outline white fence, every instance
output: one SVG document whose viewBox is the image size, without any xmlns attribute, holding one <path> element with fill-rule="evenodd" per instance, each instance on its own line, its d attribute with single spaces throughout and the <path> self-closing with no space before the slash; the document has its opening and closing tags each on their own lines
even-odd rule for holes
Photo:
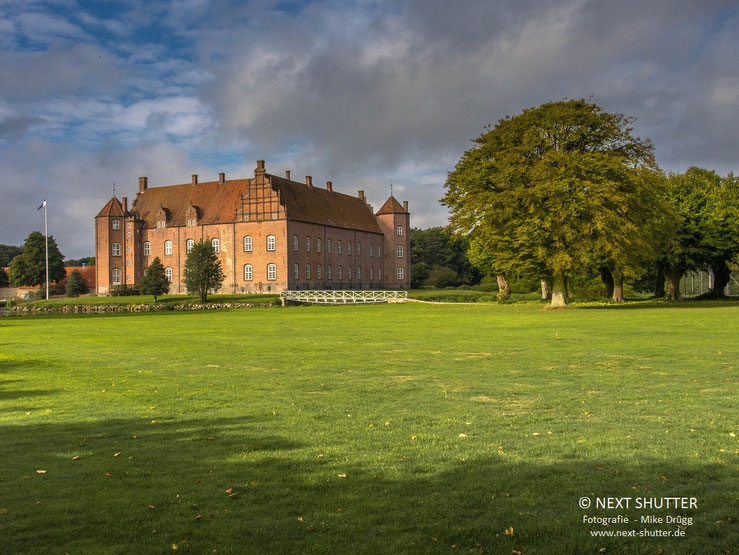
<svg viewBox="0 0 739 555">
<path fill-rule="evenodd" d="M 293 291 L 282 291 L 280 295 L 283 302 L 287 301 L 316 304 L 370 304 L 394 302 L 400 302 L 407 299 L 408 291 L 368 290 L 315 290 Z"/>
</svg>

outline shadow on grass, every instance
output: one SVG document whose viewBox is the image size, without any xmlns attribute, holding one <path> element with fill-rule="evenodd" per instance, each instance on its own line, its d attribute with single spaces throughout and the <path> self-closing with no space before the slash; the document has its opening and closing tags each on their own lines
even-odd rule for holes
<svg viewBox="0 0 739 555">
<path fill-rule="evenodd" d="M 58 424 L 0 425 L 0 527 L 0 552 L 159 553 L 176 548 L 199 553 L 287 552 L 366 553 L 477 551 L 496 553 L 596 553 L 604 546 L 608 551 L 725 553 L 738 543 L 734 469 L 728 465 L 690 465 L 660 460 L 572 460 L 553 463 L 517 461 L 492 449 L 487 457 L 457 461 L 417 442 L 356 454 L 329 441 L 304 443 L 261 431 L 265 421 L 251 418 L 215 419 L 185 417 L 159 420 L 127 419 Z M 577 500 L 597 496 L 640 497 L 697 497 L 697 510 L 582 510 Z M 689 516 L 694 519 L 682 538 L 591 538 L 588 530 L 677 530 L 677 525 L 641 525 L 637 520 L 644 514 Z M 634 524 L 609 527 L 582 524 L 584 516 L 628 516 Z M 290 430 L 296 437 L 309 431 Z M 512 538 L 504 532 L 513 526 Z"/>
</svg>

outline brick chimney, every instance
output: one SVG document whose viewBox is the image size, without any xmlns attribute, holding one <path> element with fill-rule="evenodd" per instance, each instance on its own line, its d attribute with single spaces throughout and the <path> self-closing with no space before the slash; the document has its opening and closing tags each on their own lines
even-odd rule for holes
<svg viewBox="0 0 739 555">
<path fill-rule="evenodd" d="M 196 174 L 192 174 L 192 185 L 197 185 L 198 183 L 198 175 Z"/>
<path fill-rule="evenodd" d="M 305 177 L 305 183 L 310 187 L 312 187 L 312 177 L 308 175 L 308 176 Z"/>
<path fill-rule="evenodd" d="M 255 177 L 259 175 L 262 175 L 266 173 L 265 165 L 265 161 L 261 159 L 257 161 L 257 166 L 254 171 L 254 173 Z"/>
<path fill-rule="evenodd" d="M 403 200 L 403 205 L 405 212 L 409 212 L 408 208 L 409 204 L 407 200 L 405 200 L 404 202 Z"/>
<path fill-rule="evenodd" d="M 326 187 L 329 192 L 332 192 L 333 190 L 332 185 L 332 181 L 327 181 L 326 183 Z"/>
<path fill-rule="evenodd" d="M 358 196 L 362 201 L 366 201 L 365 195 L 363 190 L 359 190 L 358 192 Z"/>
<path fill-rule="evenodd" d="M 221 184 L 225 183 L 225 173 L 221 172 L 220 174 L 219 172 L 219 183 Z"/>
<path fill-rule="evenodd" d="M 128 212 L 128 200 L 125 196 L 121 198 L 122 206 L 124 215 L 126 215 Z"/>
<path fill-rule="evenodd" d="M 291 177 L 290 178 L 291 172 L 290 170 L 286 170 L 285 172 L 285 176 L 286 180 L 290 181 Z"/>
<path fill-rule="evenodd" d="M 148 184 L 148 178 L 144 176 L 143 177 L 139 177 L 139 193 L 143 193 L 147 188 Z"/>
</svg>

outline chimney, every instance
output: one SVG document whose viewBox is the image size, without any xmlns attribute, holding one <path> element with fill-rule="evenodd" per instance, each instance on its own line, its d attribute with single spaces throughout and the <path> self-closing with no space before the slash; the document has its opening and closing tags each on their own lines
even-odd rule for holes
<svg viewBox="0 0 739 555">
<path fill-rule="evenodd" d="M 266 172 L 265 167 L 265 161 L 261 159 L 257 161 L 257 166 L 254 171 L 255 178 L 258 175 L 262 175 Z"/>
<path fill-rule="evenodd" d="M 329 192 L 332 192 L 333 190 L 332 185 L 332 181 L 327 181 L 326 183 L 326 187 Z"/>
<path fill-rule="evenodd" d="M 192 185 L 197 185 L 198 183 L 198 175 L 196 174 L 192 174 Z"/>
<path fill-rule="evenodd" d="M 308 176 L 305 177 L 305 183 L 310 187 L 312 187 L 312 177 L 308 175 Z"/>
<path fill-rule="evenodd" d="M 220 174 L 219 172 L 219 183 L 223 184 L 224 182 L 225 184 L 225 173 L 221 172 Z"/>
<path fill-rule="evenodd" d="M 128 206 L 127 197 L 121 197 L 123 212 L 125 216 L 128 212 Z"/>
<path fill-rule="evenodd" d="M 365 197 L 363 189 L 358 191 L 358 196 L 361 200 L 365 201 Z"/>
<path fill-rule="evenodd" d="M 403 206 L 406 213 L 408 213 L 409 212 L 408 208 L 409 204 L 407 200 L 406 200 L 404 201 L 403 202 Z"/>
<path fill-rule="evenodd" d="M 289 182 L 291 178 L 290 175 L 291 174 L 290 170 L 286 170 L 285 173 L 285 177 Z"/>
<path fill-rule="evenodd" d="M 143 193 L 147 188 L 148 184 L 148 178 L 144 176 L 145 177 L 139 177 L 139 193 Z"/>
</svg>

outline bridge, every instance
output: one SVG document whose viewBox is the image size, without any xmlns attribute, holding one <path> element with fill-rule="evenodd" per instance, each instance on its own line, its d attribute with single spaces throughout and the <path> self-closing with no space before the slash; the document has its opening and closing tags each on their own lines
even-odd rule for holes
<svg viewBox="0 0 739 555">
<path fill-rule="evenodd" d="M 294 291 L 288 290 L 281 292 L 280 296 L 283 305 L 287 302 L 291 302 L 315 304 L 374 304 L 383 303 L 402 302 L 406 300 L 408 295 L 407 291 L 377 290 L 314 290 Z"/>
</svg>

